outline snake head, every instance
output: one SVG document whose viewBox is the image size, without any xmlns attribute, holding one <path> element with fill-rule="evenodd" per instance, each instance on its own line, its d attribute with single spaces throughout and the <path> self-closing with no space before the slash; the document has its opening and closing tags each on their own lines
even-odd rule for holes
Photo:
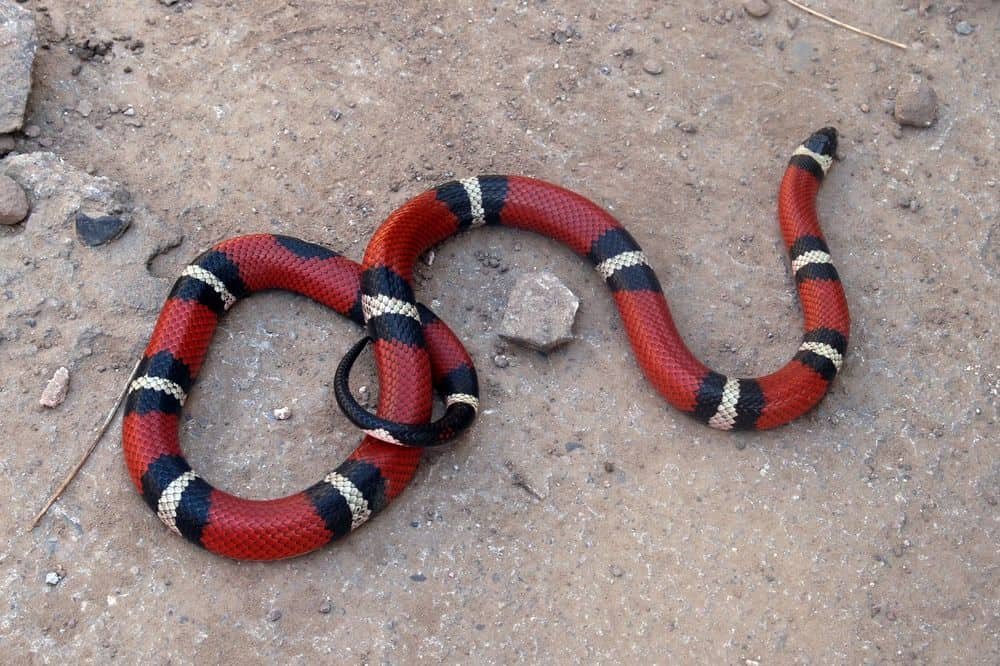
<svg viewBox="0 0 1000 666">
<path fill-rule="evenodd" d="M 811 151 L 820 155 L 827 156 L 832 158 L 836 152 L 838 144 L 838 134 L 836 129 L 832 127 L 825 127 L 813 133 L 803 144 L 804 147 Z"/>
</svg>

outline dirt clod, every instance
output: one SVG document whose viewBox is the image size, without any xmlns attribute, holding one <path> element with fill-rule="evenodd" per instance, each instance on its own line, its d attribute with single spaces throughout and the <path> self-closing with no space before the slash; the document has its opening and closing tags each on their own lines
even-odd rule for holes
<svg viewBox="0 0 1000 666">
<path fill-rule="evenodd" d="M 923 128 L 931 126 L 937 118 L 938 101 L 936 93 L 929 83 L 922 81 L 912 81 L 902 86 L 896 96 L 894 110 L 894 118 L 899 125 Z"/>
</svg>

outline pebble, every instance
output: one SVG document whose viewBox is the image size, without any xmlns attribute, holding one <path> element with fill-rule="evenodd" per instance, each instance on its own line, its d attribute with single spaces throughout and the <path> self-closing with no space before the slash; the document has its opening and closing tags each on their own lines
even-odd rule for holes
<svg viewBox="0 0 1000 666">
<path fill-rule="evenodd" d="M 506 368 L 510 365 L 509 360 L 506 356 L 502 354 L 498 354 L 493 357 L 493 362 L 496 367 L 501 368 Z"/>
<path fill-rule="evenodd" d="M 4 175 L 0 175 L 0 225 L 14 225 L 19 223 L 27 217 L 30 209 L 27 197 L 23 189 L 12 179 Z"/>
<path fill-rule="evenodd" d="M 678 124 L 678 128 L 684 133 L 693 134 L 697 133 L 698 129 L 696 125 L 689 121 L 684 121 Z"/>
<path fill-rule="evenodd" d="M 282 421 L 290 419 L 292 415 L 291 409 L 287 407 L 281 407 L 273 410 L 273 415 L 276 420 Z"/>
<path fill-rule="evenodd" d="M 579 305 L 579 299 L 553 274 L 545 271 L 521 276 L 511 290 L 499 332 L 503 338 L 543 352 L 547 352 L 573 339 L 572 328 Z"/>
<path fill-rule="evenodd" d="M 51 571 L 46 574 L 45 579 L 46 584 L 53 586 L 58 585 L 62 579 L 59 573 L 55 571 Z"/>
<path fill-rule="evenodd" d="M 643 71 L 651 75 L 659 75 L 663 73 L 663 68 L 661 64 L 656 60 L 648 59 L 643 62 L 642 67 Z"/>
<path fill-rule="evenodd" d="M 68 368 L 60 367 L 55 372 L 45 387 L 39 400 L 40 405 L 50 408 L 55 408 L 62 404 L 68 394 L 69 376 Z"/>
<path fill-rule="evenodd" d="M 967 21 L 964 20 L 957 23 L 955 27 L 955 31 L 959 34 L 965 36 L 971 35 L 974 31 L 974 27 Z"/>
<path fill-rule="evenodd" d="M 421 573 L 417 573 L 409 576 L 410 580 L 417 582 L 423 582 L 427 580 L 426 576 Z"/>
<path fill-rule="evenodd" d="M 115 216 L 104 216 L 93 218 L 79 211 L 76 216 L 76 231 L 79 238 L 84 244 L 92 247 L 97 246 L 113 241 L 122 235 L 129 226 L 129 222 Z"/>
<path fill-rule="evenodd" d="M 864 113 L 869 113 L 870 111 L 870 106 L 866 103 L 861 103 L 859 107 L 860 111 Z"/>
<path fill-rule="evenodd" d="M 748 0 L 742 4 L 746 12 L 751 16 L 757 18 L 762 18 L 768 15 L 772 9 L 766 0 Z"/>
<path fill-rule="evenodd" d="M 603 465 L 605 472 L 609 473 L 613 473 L 615 470 L 615 466 L 614 462 L 610 461 L 605 461 Z"/>
<path fill-rule="evenodd" d="M 269 611 L 266 617 L 269 622 L 277 622 L 282 618 L 283 614 L 280 609 L 273 609 Z"/>
<path fill-rule="evenodd" d="M 36 125 L 31 124 L 25 127 L 23 131 L 24 135 L 29 138 L 38 138 L 41 134 L 41 129 Z"/>
<path fill-rule="evenodd" d="M 84 99 L 79 102 L 76 108 L 78 114 L 85 118 L 89 116 L 93 110 L 93 104 L 88 100 Z"/>
<path fill-rule="evenodd" d="M 329 600 L 325 600 L 318 608 L 318 612 L 321 614 L 327 614 L 331 613 L 333 608 L 332 604 Z"/>
<path fill-rule="evenodd" d="M 623 568 L 616 564 L 610 564 L 609 570 L 612 576 L 616 578 L 620 578 L 624 576 L 625 572 Z"/>
<path fill-rule="evenodd" d="M 938 102 L 936 93 L 930 85 L 923 81 L 911 81 L 910 83 L 902 85 L 896 97 L 894 107 L 894 118 L 900 126 L 928 127 L 933 124 L 937 116 Z"/>
</svg>

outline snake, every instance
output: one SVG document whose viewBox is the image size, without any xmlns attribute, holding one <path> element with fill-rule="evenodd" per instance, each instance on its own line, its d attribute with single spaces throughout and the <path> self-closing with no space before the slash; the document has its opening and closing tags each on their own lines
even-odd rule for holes
<svg viewBox="0 0 1000 666">
<path fill-rule="evenodd" d="M 413 296 L 414 264 L 423 253 L 459 232 L 486 225 L 528 230 L 556 240 L 590 261 L 611 292 L 639 367 L 656 390 L 676 409 L 719 430 L 764 430 L 783 425 L 810 411 L 824 396 L 844 362 L 851 325 L 846 296 L 818 221 L 815 198 L 837 152 L 838 131 L 824 126 L 794 149 L 778 189 L 778 219 L 803 313 L 804 336 L 792 359 L 775 372 L 756 378 L 729 377 L 708 368 L 686 347 L 675 325 L 660 284 L 640 245 L 610 213 L 585 197 L 554 184 L 525 176 L 480 176 L 451 181 L 416 196 L 391 213 L 374 232 L 360 264 L 320 244 L 282 235 L 256 234 L 222 240 L 188 264 L 171 289 L 127 389 L 122 431 L 124 457 L 130 478 L 150 508 L 171 531 L 212 552 L 234 559 L 273 560 L 303 555 L 349 534 L 387 506 L 413 478 L 424 448 L 450 440 L 470 426 L 479 408 L 478 383 L 473 362 L 455 332 Z M 181 411 L 205 359 L 220 318 L 242 298 L 272 288 L 308 297 L 365 327 L 365 335 L 345 356 L 335 374 L 335 396 L 347 418 L 365 431 L 361 443 L 340 465 L 300 493 L 274 499 L 246 499 L 214 487 L 190 467 L 182 452 L 179 436 Z M 379 385 L 378 411 L 370 413 L 351 395 L 348 384 L 350 367 L 367 344 L 372 344 Z M 434 391 L 446 405 L 443 416 L 431 422 Z"/>
</svg>

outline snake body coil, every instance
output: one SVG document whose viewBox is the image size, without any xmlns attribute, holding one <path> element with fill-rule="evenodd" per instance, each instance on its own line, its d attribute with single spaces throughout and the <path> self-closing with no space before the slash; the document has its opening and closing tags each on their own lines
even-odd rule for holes
<svg viewBox="0 0 1000 666">
<path fill-rule="evenodd" d="M 779 188 L 779 220 L 803 310 L 806 331 L 796 355 L 780 370 L 759 378 L 731 378 L 712 371 L 692 355 L 677 332 L 658 281 L 639 245 L 612 216 L 582 196 L 545 182 L 518 176 L 483 176 L 450 182 L 412 199 L 389 216 L 374 234 L 361 266 L 319 245 L 284 236 L 257 235 L 232 238 L 217 245 L 187 266 L 168 297 L 128 394 L 123 430 L 124 456 L 133 481 L 149 505 L 169 528 L 197 544 L 225 556 L 243 559 L 280 559 L 312 551 L 363 524 L 398 495 L 413 476 L 422 446 L 441 443 L 471 424 L 478 406 L 478 387 L 472 362 L 456 336 L 429 310 L 415 302 L 412 287 L 413 264 L 423 252 L 460 231 L 482 225 L 501 225 L 534 231 L 563 243 L 592 262 L 611 290 L 638 361 L 646 376 L 670 404 L 709 425 L 724 430 L 773 428 L 799 416 L 820 402 L 844 360 L 850 324 L 845 296 L 818 223 L 814 200 L 837 147 L 836 130 L 824 127 L 795 149 Z M 189 467 L 181 452 L 178 437 L 180 410 L 203 362 L 219 317 L 242 297 L 263 289 L 283 289 L 305 295 L 364 325 L 373 342 L 380 386 L 378 414 L 367 414 L 347 392 L 347 371 L 362 346 L 356 346 L 338 371 L 336 396 L 348 417 L 366 431 L 366 437 L 346 461 L 307 490 L 275 500 L 244 500 L 212 487 Z M 430 425 L 432 385 L 448 405 L 444 418 Z"/>
</svg>

